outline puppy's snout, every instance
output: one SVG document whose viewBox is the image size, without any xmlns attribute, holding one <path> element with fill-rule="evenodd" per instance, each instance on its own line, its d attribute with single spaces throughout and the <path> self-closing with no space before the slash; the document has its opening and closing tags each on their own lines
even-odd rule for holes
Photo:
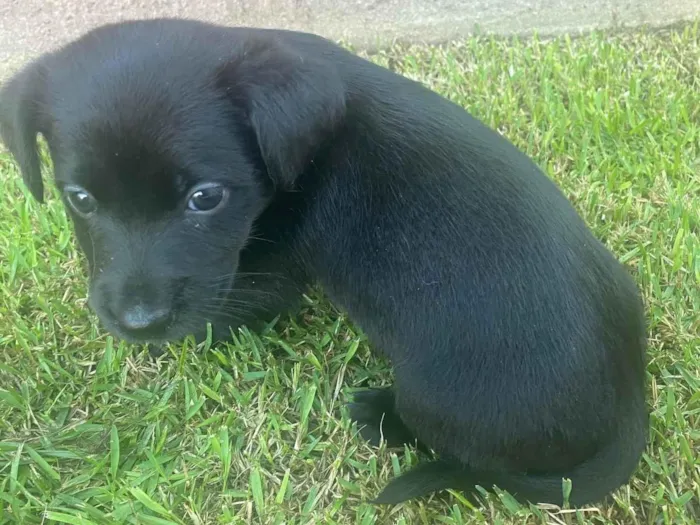
<svg viewBox="0 0 700 525">
<path fill-rule="evenodd" d="M 135 335 L 159 334 L 165 331 L 172 317 L 172 309 L 164 307 L 150 307 L 142 304 L 138 304 L 127 308 L 118 313 L 118 320 L 122 328 L 126 331 Z"/>
<path fill-rule="evenodd" d="M 126 275 L 115 272 L 105 274 L 103 281 L 95 286 L 95 303 L 98 307 L 98 312 L 105 321 L 112 325 L 120 336 L 133 341 L 149 341 L 166 339 L 177 315 L 175 308 L 175 292 L 172 282 L 166 279 L 156 279 L 151 275 Z"/>
</svg>

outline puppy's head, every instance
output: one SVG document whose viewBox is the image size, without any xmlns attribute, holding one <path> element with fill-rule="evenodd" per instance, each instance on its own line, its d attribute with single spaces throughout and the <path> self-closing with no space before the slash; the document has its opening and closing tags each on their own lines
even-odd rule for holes
<svg viewBox="0 0 700 525">
<path fill-rule="evenodd" d="M 56 184 L 74 224 L 76 236 L 90 267 L 90 304 L 109 332 L 133 341 L 166 341 L 199 332 L 222 312 L 226 300 L 234 294 L 239 253 L 247 243 L 256 219 L 278 192 L 291 188 L 324 140 L 344 117 L 345 105 L 342 84 L 334 70 L 275 41 L 275 33 L 228 29 L 187 21 L 159 20 L 108 25 L 93 31 L 56 52 L 41 57 L 12 78 L 0 92 L 0 132 L 33 196 L 41 202 L 44 193 L 37 150 L 37 134 L 44 135 L 53 161 Z"/>
</svg>

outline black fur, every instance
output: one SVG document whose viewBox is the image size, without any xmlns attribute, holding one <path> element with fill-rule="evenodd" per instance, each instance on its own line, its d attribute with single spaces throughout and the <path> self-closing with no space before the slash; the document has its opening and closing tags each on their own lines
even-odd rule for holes
<svg viewBox="0 0 700 525">
<path fill-rule="evenodd" d="M 361 436 L 374 446 L 380 446 L 382 441 L 389 447 L 401 447 L 407 444 L 415 444 L 420 451 L 431 455 L 430 449 L 422 443 L 417 441 L 411 430 L 406 427 L 399 414 L 394 411 L 395 398 L 392 390 L 387 388 L 366 390 L 355 394 L 353 401 L 348 407 L 351 419 L 359 425 Z"/>
<path fill-rule="evenodd" d="M 220 27 L 191 21 L 155 20 L 101 26 L 52 54 L 41 57 L 9 81 L 0 95 L 2 135 L 34 196 L 41 200 L 43 191 L 36 148 L 37 132 L 47 137 L 59 189 L 84 188 L 96 198 L 97 210 L 86 219 L 69 208 L 81 246 L 90 263 L 90 303 L 108 330 L 133 340 L 167 341 L 202 331 L 207 320 L 223 335 L 230 327 L 265 320 L 294 307 L 301 291 L 314 282 L 366 332 L 374 346 L 392 360 L 396 378 L 393 390 L 366 393 L 350 410 L 370 439 L 388 438 L 391 445 L 419 441 L 443 459 L 424 463 L 391 483 L 376 501 L 394 503 L 446 488 L 500 487 L 533 502 L 562 503 L 562 476 L 573 479 L 572 504 L 597 502 L 629 479 L 645 446 L 647 419 L 644 378 L 645 321 L 638 289 L 621 264 L 592 234 L 557 187 L 521 151 L 461 109 L 421 85 L 372 64 L 319 37 L 295 32 Z M 187 211 L 187 193 L 199 182 L 222 184 L 229 198 L 213 213 Z M 141 314 L 157 311 L 168 315 L 145 331 L 127 330 L 116 320 L 136 304 Z"/>
</svg>

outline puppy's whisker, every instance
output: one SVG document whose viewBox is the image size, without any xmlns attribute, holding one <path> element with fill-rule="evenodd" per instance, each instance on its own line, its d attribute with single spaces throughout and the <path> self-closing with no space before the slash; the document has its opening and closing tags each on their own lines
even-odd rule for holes
<svg viewBox="0 0 700 525">
<path fill-rule="evenodd" d="M 210 317 L 232 317 L 234 318 L 238 317 L 243 318 L 250 314 L 250 308 L 235 308 L 231 307 L 223 308 L 203 307 L 199 307 L 187 313 L 191 315 Z"/>
<path fill-rule="evenodd" d="M 255 295 L 276 298 L 280 298 L 280 294 L 274 291 L 254 288 L 230 286 L 231 287 L 223 287 L 219 284 L 210 282 L 203 285 L 199 288 L 205 291 L 214 291 L 218 293 L 220 299 L 227 300 L 235 299 L 235 295 Z"/>
<path fill-rule="evenodd" d="M 88 231 L 88 237 L 90 241 L 91 245 L 92 255 L 93 264 L 89 264 L 89 277 L 90 281 L 94 280 L 97 262 L 95 247 L 95 243 L 92 234 Z"/>
<path fill-rule="evenodd" d="M 230 274 L 226 274 L 215 277 L 208 281 L 212 283 L 226 282 L 233 279 L 235 281 L 250 278 L 273 278 L 281 280 L 289 280 L 289 278 L 283 274 L 266 272 L 237 272 Z"/>
<path fill-rule="evenodd" d="M 211 302 L 204 303 L 203 307 L 214 309 L 218 311 L 223 311 L 227 309 L 239 309 L 243 310 L 251 308 L 251 307 L 256 308 L 263 307 L 266 303 L 262 301 L 209 301 Z"/>
<path fill-rule="evenodd" d="M 249 296 L 251 295 L 256 296 L 278 298 L 280 297 L 280 294 L 276 292 L 268 290 L 258 290 L 238 288 L 233 288 L 229 289 L 221 289 L 219 290 L 222 295 L 222 298 L 226 300 L 231 299 L 235 299 L 236 296 L 246 295 Z"/>
<path fill-rule="evenodd" d="M 275 241 L 266 238 L 253 235 L 248 236 L 248 241 L 256 241 L 270 243 L 274 245 Z"/>
</svg>

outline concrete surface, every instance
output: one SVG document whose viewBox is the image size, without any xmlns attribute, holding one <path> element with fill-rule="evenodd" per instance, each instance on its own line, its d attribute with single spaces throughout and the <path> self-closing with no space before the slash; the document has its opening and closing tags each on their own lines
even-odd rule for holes
<svg viewBox="0 0 700 525">
<path fill-rule="evenodd" d="M 158 16 L 188 17 L 231 25 L 246 25 L 295 29 L 315 32 L 333 39 L 344 39 L 359 47 L 371 47 L 387 44 L 394 39 L 433 42 L 464 36 L 477 30 L 501 34 L 528 33 L 537 30 L 541 35 L 646 25 L 661 26 L 700 17 L 700 0 L 370 0 L 60 0 L 0 0 L 0 70 L 13 69 L 27 59 L 79 35 L 86 30 L 104 23 L 130 18 L 146 18 Z"/>
</svg>

